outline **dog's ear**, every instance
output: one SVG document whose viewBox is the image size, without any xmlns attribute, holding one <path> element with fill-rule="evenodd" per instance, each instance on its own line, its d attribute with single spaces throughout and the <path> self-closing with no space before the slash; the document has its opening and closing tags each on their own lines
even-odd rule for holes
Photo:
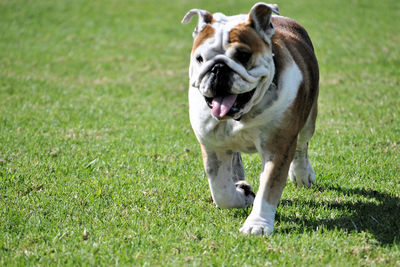
<svg viewBox="0 0 400 267">
<path fill-rule="evenodd" d="M 264 40 L 269 43 L 271 37 L 274 33 L 274 29 L 273 25 L 271 21 L 272 12 L 273 12 L 279 15 L 278 5 L 274 4 L 256 3 L 251 9 L 249 15 L 249 21 L 251 25 L 259 34 Z"/>
<path fill-rule="evenodd" d="M 194 15 L 198 15 L 199 19 L 198 18 L 198 23 L 193 32 L 193 38 L 195 38 L 201 31 L 206 25 L 211 23 L 213 19 L 213 15 L 209 12 L 205 10 L 197 9 L 192 9 L 185 15 L 182 21 L 183 24 L 185 24 L 189 23 L 192 19 Z"/>
</svg>

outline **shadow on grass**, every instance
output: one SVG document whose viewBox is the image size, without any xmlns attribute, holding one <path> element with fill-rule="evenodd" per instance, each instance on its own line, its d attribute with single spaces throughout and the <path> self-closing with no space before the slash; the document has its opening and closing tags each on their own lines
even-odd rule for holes
<svg viewBox="0 0 400 267">
<path fill-rule="evenodd" d="M 338 202 L 322 201 L 282 200 L 281 205 L 284 206 L 296 205 L 304 205 L 314 209 L 319 209 L 323 207 L 327 207 L 333 209 L 341 210 L 347 215 L 337 218 L 329 218 L 317 220 L 301 219 L 296 218 L 296 222 L 299 226 L 291 227 L 285 227 L 281 229 L 282 232 L 299 231 L 314 231 L 319 227 L 324 227 L 327 229 L 342 229 L 351 232 L 359 232 L 363 231 L 372 233 L 377 240 L 383 245 L 391 245 L 400 243 L 400 198 L 394 196 L 386 193 L 382 193 L 377 191 L 357 188 L 343 188 L 336 186 L 322 186 L 320 185 L 316 187 L 316 191 L 334 191 L 344 196 L 349 196 L 360 195 L 371 200 L 369 201 L 349 201 L 345 200 Z M 289 222 L 294 220 L 292 218 L 278 215 L 277 222 Z"/>
</svg>

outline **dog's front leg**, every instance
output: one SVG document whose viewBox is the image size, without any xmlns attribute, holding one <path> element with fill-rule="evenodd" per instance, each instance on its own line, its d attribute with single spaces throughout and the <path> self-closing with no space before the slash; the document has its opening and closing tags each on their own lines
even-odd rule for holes
<svg viewBox="0 0 400 267">
<path fill-rule="evenodd" d="M 214 201 L 219 208 L 246 208 L 252 204 L 255 196 L 250 185 L 245 180 L 234 181 L 238 172 L 243 171 L 239 168 L 243 168 L 242 163 L 236 159 L 237 155 L 226 151 L 221 152 L 208 149 L 201 145 L 204 167 L 207 175 L 212 196 Z"/>
<path fill-rule="evenodd" d="M 296 139 L 278 150 L 275 149 L 261 152 L 263 163 L 263 170 L 261 174 L 259 189 L 253 204 L 253 208 L 251 214 L 249 215 L 240 231 L 246 234 L 266 235 L 273 232 L 276 209 L 280 201 L 281 196 L 286 183 L 290 163 L 293 158 L 295 149 Z"/>
</svg>

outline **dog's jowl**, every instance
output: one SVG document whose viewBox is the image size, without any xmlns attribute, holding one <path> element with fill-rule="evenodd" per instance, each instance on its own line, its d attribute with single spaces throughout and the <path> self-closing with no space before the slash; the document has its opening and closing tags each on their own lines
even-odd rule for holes
<svg viewBox="0 0 400 267">
<path fill-rule="evenodd" d="M 307 155 L 308 143 L 314 133 L 317 108 L 319 73 L 313 46 L 305 29 L 293 20 L 279 15 L 278 6 L 269 4 L 259 3 L 251 8 L 249 14 L 232 16 L 226 16 L 221 13 L 212 14 L 205 10 L 193 9 L 188 12 L 182 22 L 189 23 L 194 16 L 198 15 L 198 22 L 193 33 L 194 40 L 189 69 L 190 82 L 189 95 L 190 119 L 193 129 L 201 147 L 204 165 L 213 199 L 219 208 L 245 208 L 253 204 L 252 211 L 239 231 L 248 234 L 266 235 L 273 231 L 275 214 L 288 176 L 292 182 L 308 187 L 315 182 L 315 174 Z M 245 180 L 241 153 L 259 153 L 262 161 L 262 172 L 260 176 L 260 185 L 255 196 L 250 185 Z"/>
</svg>

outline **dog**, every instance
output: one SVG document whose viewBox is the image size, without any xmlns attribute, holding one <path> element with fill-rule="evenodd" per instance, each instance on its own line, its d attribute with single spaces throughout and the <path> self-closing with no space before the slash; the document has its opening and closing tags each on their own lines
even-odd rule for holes
<svg viewBox="0 0 400 267">
<path fill-rule="evenodd" d="M 315 182 L 315 174 L 308 157 L 308 143 L 314 133 L 317 114 L 317 102 L 319 87 L 319 69 L 313 46 L 306 30 L 292 19 L 280 16 L 278 6 L 273 4 L 257 3 L 251 9 L 249 14 L 230 16 L 219 13 L 212 14 L 206 10 L 192 9 L 184 17 L 181 23 L 189 23 L 194 16 L 198 15 L 198 22 L 193 32 L 194 40 L 190 58 L 189 75 L 190 81 L 188 97 L 190 121 L 201 148 L 204 166 L 214 203 L 221 208 L 246 208 L 253 205 L 252 211 L 239 230 L 246 234 L 266 235 L 273 232 L 276 210 L 288 177 L 297 184 L 308 187 Z M 256 153 L 260 154 L 262 162 L 262 169 L 258 191 L 255 196 L 249 183 L 245 181 L 241 153 Z"/>
</svg>

